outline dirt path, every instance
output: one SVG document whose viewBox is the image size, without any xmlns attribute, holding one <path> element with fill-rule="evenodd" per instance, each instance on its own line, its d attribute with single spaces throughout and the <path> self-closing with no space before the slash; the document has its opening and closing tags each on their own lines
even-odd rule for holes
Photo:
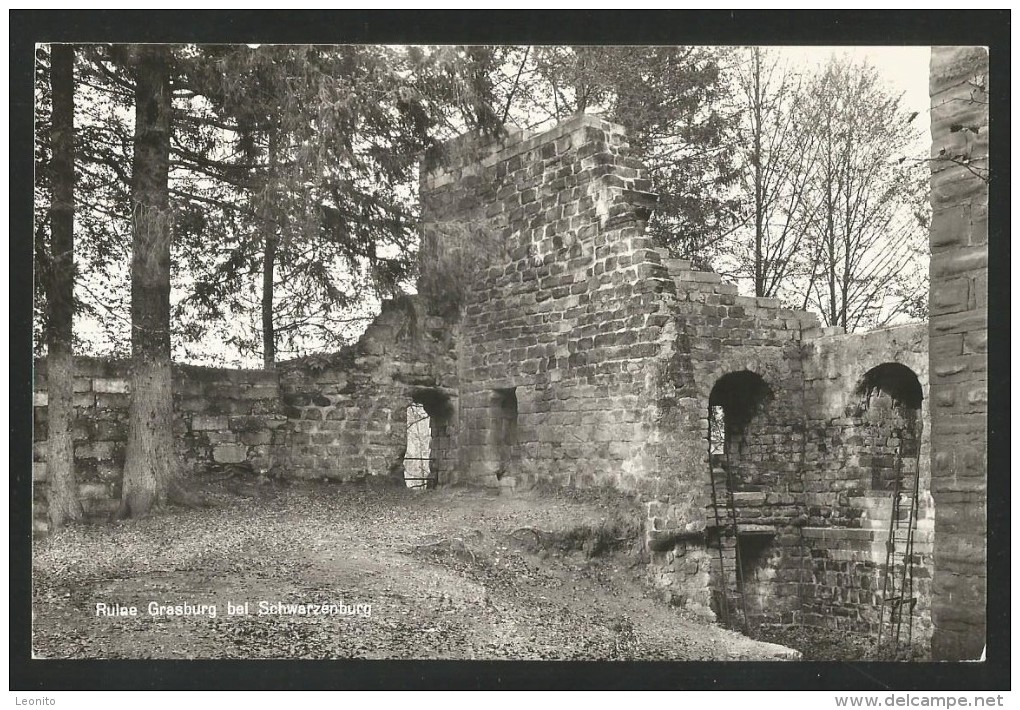
<svg viewBox="0 0 1020 710">
<path fill-rule="evenodd" d="M 640 563 L 622 539 L 620 551 L 593 557 L 571 546 L 587 544 L 575 531 L 603 529 L 616 513 L 612 504 L 546 493 L 498 497 L 472 489 L 419 493 L 399 490 L 320 485 L 277 489 L 253 498 L 227 500 L 229 508 L 171 513 L 145 520 L 74 529 L 38 543 L 35 550 L 34 645 L 36 656 L 48 658 L 312 658 L 495 659 L 789 659 L 793 652 L 690 619 L 647 594 Z M 361 610 L 359 615 L 258 614 L 260 602 L 334 605 L 329 611 Z M 150 616 L 148 606 L 216 605 L 216 615 Z M 96 616 L 98 603 L 137 608 L 137 616 Z M 226 615 L 227 604 L 248 605 L 249 615 Z M 555 532 L 543 544 L 533 530 Z"/>
</svg>

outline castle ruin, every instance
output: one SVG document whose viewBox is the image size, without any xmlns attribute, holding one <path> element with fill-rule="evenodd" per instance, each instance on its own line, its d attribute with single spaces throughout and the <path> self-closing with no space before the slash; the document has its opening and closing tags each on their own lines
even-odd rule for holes
<svg viewBox="0 0 1020 710">
<path fill-rule="evenodd" d="M 179 453 L 190 468 L 239 463 L 297 478 L 349 481 L 371 476 L 403 481 L 408 406 L 422 404 L 430 419 L 429 471 L 435 485 L 481 485 L 508 492 L 542 483 L 585 488 L 605 485 L 642 502 L 649 578 L 671 602 L 703 617 L 745 624 L 810 625 L 875 635 L 888 632 L 897 609 L 915 644 L 931 645 L 937 658 L 970 658 L 980 653 L 984 635 L 985 330 L 987 319 L 986 186 L 974 185 L 951 168 L 933 172 L 932 322 L 848 335 L 771 299 L 739 296 L 736 286 L 669 256 L 644 233 L 657 199 L 620 126 L 581 114 L 542 134 L 512 133 L 497 139 L 465 135 L 426 160 L 421 177 L 422 233 L 419 294 L 389 301 L 358 343 L 346 352 L 285 363 L 273 372 L 178 366 L 174 382 Z M 126 364 L 83 358 L 78 360 L 76 454 L 85 504 L 92 513 L 109 512 L 118 500 L 129 394 Z M 936 145 L 958 121 L 952 99 L 982 67 L 973 50 L 933 50 L 933 129 Z M 36 368 L 36 514 L 45 513 L 45 369 Z M 902 600 L 890 605 L 890 579 Z"/>
</svg>

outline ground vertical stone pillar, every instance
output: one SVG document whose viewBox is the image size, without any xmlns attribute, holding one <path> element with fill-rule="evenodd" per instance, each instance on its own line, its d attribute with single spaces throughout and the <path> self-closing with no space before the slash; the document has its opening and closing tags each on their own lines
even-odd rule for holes
<svg viewBox="0 0 1020 710">
<path fill-rule="evenodd" d="M 987 337 L 988 250 L 987 246 L 988 164 L 988 53 L 984 47 L 933 47 L 930 68 L 932 151 L 932 192 L 930 318 L 930 382 L 932 433 L 932 492 L 935 503 L 935 524 L 932 656 L 939 660 L 977 659 L 983 651 L 986 631 Z"/>
</svg>

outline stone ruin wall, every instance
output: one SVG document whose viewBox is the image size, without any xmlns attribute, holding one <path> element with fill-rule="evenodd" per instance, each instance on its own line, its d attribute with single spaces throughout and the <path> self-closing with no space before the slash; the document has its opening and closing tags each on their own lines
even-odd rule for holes
<svg viewBox="0 0 1020 710">
<path fill-rule="evenodd" d="M 231 370 L 175 365 L 173 376 L 174 398 L 174 437 L 180 459 L 187 469 L 214 463 L 234 463 L 249 461 L 260 467 L 268 468 L 274 459 L 272 453 L 281 442 L 280 427 L 285 424 L 276 373 L 257 370 Z M 85 512 L 90 517 L 106 516 L 115 511 L 119 503 L 121 480 L 126 446 L 130 395 L 130 365 L 129 361 L 79 357 L 75 359 L 74 402 L 76 415 L 73 425 L 74 451 L 79 490 Z M 47 468 L 46 463 L 47 416 L 46 363 L 44 359 L 36 362 L 34 376 L 33 510 L 37 529 L 45 529 Z"/>
<path fill-rule="evenodd" d="M 625 490 L 655 487 L 662 453 L 647 402 L 656 398 L 658 368 L 644 365 L 666 357 L 674 332 L 666 304 L 676 295 L 661 255 L 642 234 L 651 196 L 639 162 L 628 156 L 621 128 L 590 116 L 578 116 L 537 137 L 517 133 L 482 145 L 471 136 L 449 145 L 422 176 L 423 229 L 421 291 L 438 309 L 458 286 L 457 354 L 460 410 L 459 469 L 466 483 L 510 487 L 546 480 L 565 485 L 609 485 Z"/>
<path fill-rule="evenodd" d="M 403 482 L 403 464 L 407 441 L 406 424 L 407 407 L 414 401 L 424 404 L 432 419 L 433 449 L 439 453 L 432 467 L 442 483 L 452 479 L 452 432 L 449 427 L 457 404 L 450 335 L 440 319 L 428 316 L 415 298 L 404 297 L 384 303 L 382 311 L 353 348 L 331 356 L 315 356 L 278 365 L 283 413 L 288 418 L 285 475 L 296 478 L 350 481 L 379 475 Z"/>
<path fill-rule="evenodd" d="M 457 404 L 449 379 L 453 369 L 447 333 L 437 331 L 437 320 L 428 318 L 413 298 L 384 302 L 382 311 L 356 345 L 344 352 L 281 363 L 276 370 L 245 370 L 175 365 L 173 374 L 174 432 L 178 457 L 185 475 L 199 475 L 232 464 L 250 465 L 254 472 L 290 478 L 353 481 L 379 475 L 403 483 L 402 463 L 406 446 L 406 410 L 412 401 L 423 402 L 434 414 L 433 449 L 439 452 L 433 468 L 444 481 L 450 469 L 450 429 L 440 426 Z M 80 357 L 75 359 L 75 460 L 80 494 L 88 517 L 109 516 L 118 507 L 126 441 L 130 395 L 130 362 Z M 34 377 L 34 416 L 33 508 L 36 530 L 46 530 L 46 466 L 47 410 L 45 358 L 36 363 Z"/>
<path fill-rule="evenodd" d="M 847 631 L 876 634 L 882 613 L 881 595 L 893 494 L 887 481 L 898 459 L 910 481 L 916 470 L 919 479 L 918 514 L 911 574 L 918 602 L 911 631 L 914 640 L 924 644 L 931 636 L 931 601 L 934 508 L 930 485 L 931 428 L 929 406 L 927 325 L 918 323 L 846 336 L 837 330 L 806 341 L 804 366 L 805 392 L 805 439 L 801 504 L 806 520 L 800 531 L 804 548 L 804 578 L 801 590 L 801 623 Z M 923 394 L 917 421 L 906 422 L 886 392 L 865 391 L 866 374 L 891 362 L 907 367 Z M 909 426 L 920 434 L 917 440 L 901 440 L 897 431 Z M 894 565 L 894 574 L 902 575 L 902 567 Z"/>
<path fill-rule="evenodd" d="M 894 329 L 866 336 L 869 346 L 858 345 L 860 336 L 841 336 L 820 328 L 816 316 L 783 308 L 773 299 L 737 296 L 737 288 L 654 247 L 643 233 L 654 200 L 640 163 L 629 156 L 622 129 L 593 117 L 580 115 L 539 136 L 516 133 L 489 142 L 469 135 L 448 146 L 423 174 L 422 291 L 427 303 L 456 310 L 459 396 L 458 480 L 488 486 L 530 485 L 541 480 L 581 487 L 609 485 L 645 501 L 652 579 L 673 602 L 696 612 L 721 611 L 710 590 L 728 586 L 734 604 L 736 541 L 723 539 L 723 561 L 718 561 L 715 515 L 725 504 L 712 505 L 708 452 L 709 400 L 714 385 L 726 374 L 750 371 L 761 377 L 770 393 L 736 445 L 734 501 L 738 526 L 753 561 L 749 615 L 764 623 L 816 623 L 867 632 L 875 600 L 850 591 L 858 581 L 840 565 L 860 557 L 873 577 L 880 562 L 871 538 L 865 550 L 846 553 L 846 540 L 858 535 L 862 512 L 847 500 L 861 472 L 839 465 L 818 474 L 817 446 L 809 443 L 809 428 L 821 426 L 829 439 L 851 434 L 838 429 L 839 415 L 808 409 L 842 397 L 829 389 L 854 390 L 860 382 L 828 372 L 810 359 L 822 352 L 848 360 L 865 349 L 880 363 L 903 361 L 927 381 L 917 353 L 927 345 Z M 825 600 L 824 614 L 803 616 L 805 597 Z M 810 517 L 820 499 L 825 498 L 826 516 Z M 447 286 L 456 283 L 456 303 L 449 304 Z M 822 492 L 822 482 L 837 494 L 832 502 Z M 915 348 L 894 345 L 905 336 Z"/>
<path fill-rule="evenodd" d="M 734 510 L 742 543 L 748 613 L 756 623 L 821 625 L 849 631 L 875 632 L 876 590 L 884 559 L 883 496 L 870 490 L 872 461 L 863 463 L 859 422 L 849 412 L 867 369 L 890 361 L 908 366 L 924 385 L 922 462 L 928 462 L 927 340 L 920 325 L 849 336 L 819 326 L 816 316 L 783 308 L 775 299 L 742 297 L 716 274 L 697 271 L 653 246 L 643 230 L 655 200 L 640 163 L 628 155 L 623 129 L 593 117 L 580 115 L 539 136 L 516 133 L 491 142 L 465 136 L 434 157 L 422 177 L 421 297 L 389 302 L 356 346 L 334 356 L 312 356 L 269 372 L 179 368 L 175 380 L 176 427 L 183 456 L 192 468 L 242 461 L 292 477 L 355 480 L 370 476 L 399 478 L 406 444 L 406 408 L 413 400 L 425 405 L 433 421 L 434 467 L 442 484 L 465 483 L 510 489 L 543 481 L 571 487 L 612 486 L 645 502 L 650 577 L 672 602 L 710 618 L 735 606 L 736 540 L 723 537 L 721 563 L 716 514 L 727 515 L 725 501 L 713 504 L 709 450 L 709 404 L 715 385 L 732 373 L 755 373 L 768 393 L 730 442 Z M 80 402 L 82 484 L 99 512 L 115 506 L 126 428 L 128 374 L 123 366 L 90 361 L 80 366 L 79 392 L 96 392 Z M 931 578 L 930 496 L 924 504 L 918 580 Z M 37 375 L 37 459 L 41 461 L 45 436 L 44 375 Z M 874 410 L 869 425 L 884 425 L 888 412 Z M 45 483 L 45 467 L 36 465 L 37 482 Z"/>
<path fill-rule="evenodd" d="M 986 622 L 988 386 L 988 272 L 989 64 L 988 49 L 980 47 L 932 47 L 930 75 L 932 154 L 931 198 L 933 213 L 930 235 L 931 261 L 930 315 L 932 422 L 932 490 L 938 513 L 935 522 L 935 553 L 937 573 L 935 580 L 933 656 L 941 660 L 979 659 L 985 644 Z M 963 156 L 954 162 L 946 156 Z"/>
<path fill-rule="evenodd" d="M 732 507 L 744 549 L 741 557 L 746 574 L 742 574 L 748 616 L 771 623 L 792 623 L 797 604 L 794 590 L 800 543 L 792 524 L 798 514 L 797 502 L 802 429 L 801 418 L 803 391 L 800 350 L 803 329 L 818 326 L 814 316 L 785 309 L 775 299 L 738 296 L 735 285 L 723 283 L 717 274 L 693 272 L 682 261 L 675 277 L 682 296 L 676 318 L 683 336 L 678 342 L 685 367 L 676 371 L 678 385 L 684 383 L 683 406 L 691 426 L 685 428 L 684 440 L 702 495 L 703 506 L 699 512 L 707 525 L 706 541 L 697 546 L 685 545 L 685 554 L 675 554 L 671 564 L 667 553 L 667 573 L 662 582 L 681 587 L 697 580 L 691 573 L 710 564 L 711 587 L 718 595 L 727 590 L 728 603 L 716 598 L 712 609 L 724 618 L 737 609 L 723 610 L 721 604 L 738 605 L 733 595 L 738 587 L 736 539 L 724 534 L 716 519 L 724 526 L 731 522 L 725 472 L 709 461 L 709 408 L 713 390 L 724 376 L 739 374 L 759 378 L 767 392 L 729 450 L 727 457 L 732 478 Z M 712 505 L 713 478 L 716 504 Z"/>
<path fill-rule="evenodd" d="M 697 282 L 695 299 L 735 299 L 735 288 L 719 284 L 718 276 L 696 272 L 653 246 L 643 230 L 655 200 L 641 163 L 630 156 L 621 127 L 581 114 L 538 136 L 517 133 L 489 143 L 470 136 L 448 147 L 422 176 L 423 240 L 422 293 L 437 306 L 444 301 L 441 285 L 461 281 L 457 343 L 460 410 L 459 471 L 473 484 L 511 487 L 544 481 L 576 487 L 610 486 L 647 500 L 650 527 L 666 537 L 703 524 L 706 498 L 702 446 L 690 447 L 705 415 L 695 404 L 695 388 L 682 313 L 701 308 L 680 303 L 691 295 L 678 289 L 678 280 Z M 661 559 L 660 585 L 676 589 L 682 604 L 707 610 L 709 566 L 693 551 L 674 566 L 675 549 L 654 552 Z M 673 584 L 675 575 L 682 575 L 691 583 Z"/>
</svg>

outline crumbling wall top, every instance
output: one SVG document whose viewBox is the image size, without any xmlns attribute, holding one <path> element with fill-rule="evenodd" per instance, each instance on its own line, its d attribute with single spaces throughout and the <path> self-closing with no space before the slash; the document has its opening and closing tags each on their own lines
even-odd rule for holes
<svg viewBox="0 0 1020 710">
<path fill-rule="evenodd" d="M 450 140 L 427 152 L 422 165 L 421 179 L 422 187 L 427 190 L 439 188 L 455 180 L 458 173 L 473 165 L 480 170 L 517 156 L 523 156 L 529 152 L 589 127 L 604 131 L 615 138 L 615 144 L 625 143 L 625 130 L 623 126 L 583 112 L 561 122 L 549 130 L 538 132 L 508 127 L 499 135 L 484 135 L 477 131 L 468 132 Z"/>
</svg>

